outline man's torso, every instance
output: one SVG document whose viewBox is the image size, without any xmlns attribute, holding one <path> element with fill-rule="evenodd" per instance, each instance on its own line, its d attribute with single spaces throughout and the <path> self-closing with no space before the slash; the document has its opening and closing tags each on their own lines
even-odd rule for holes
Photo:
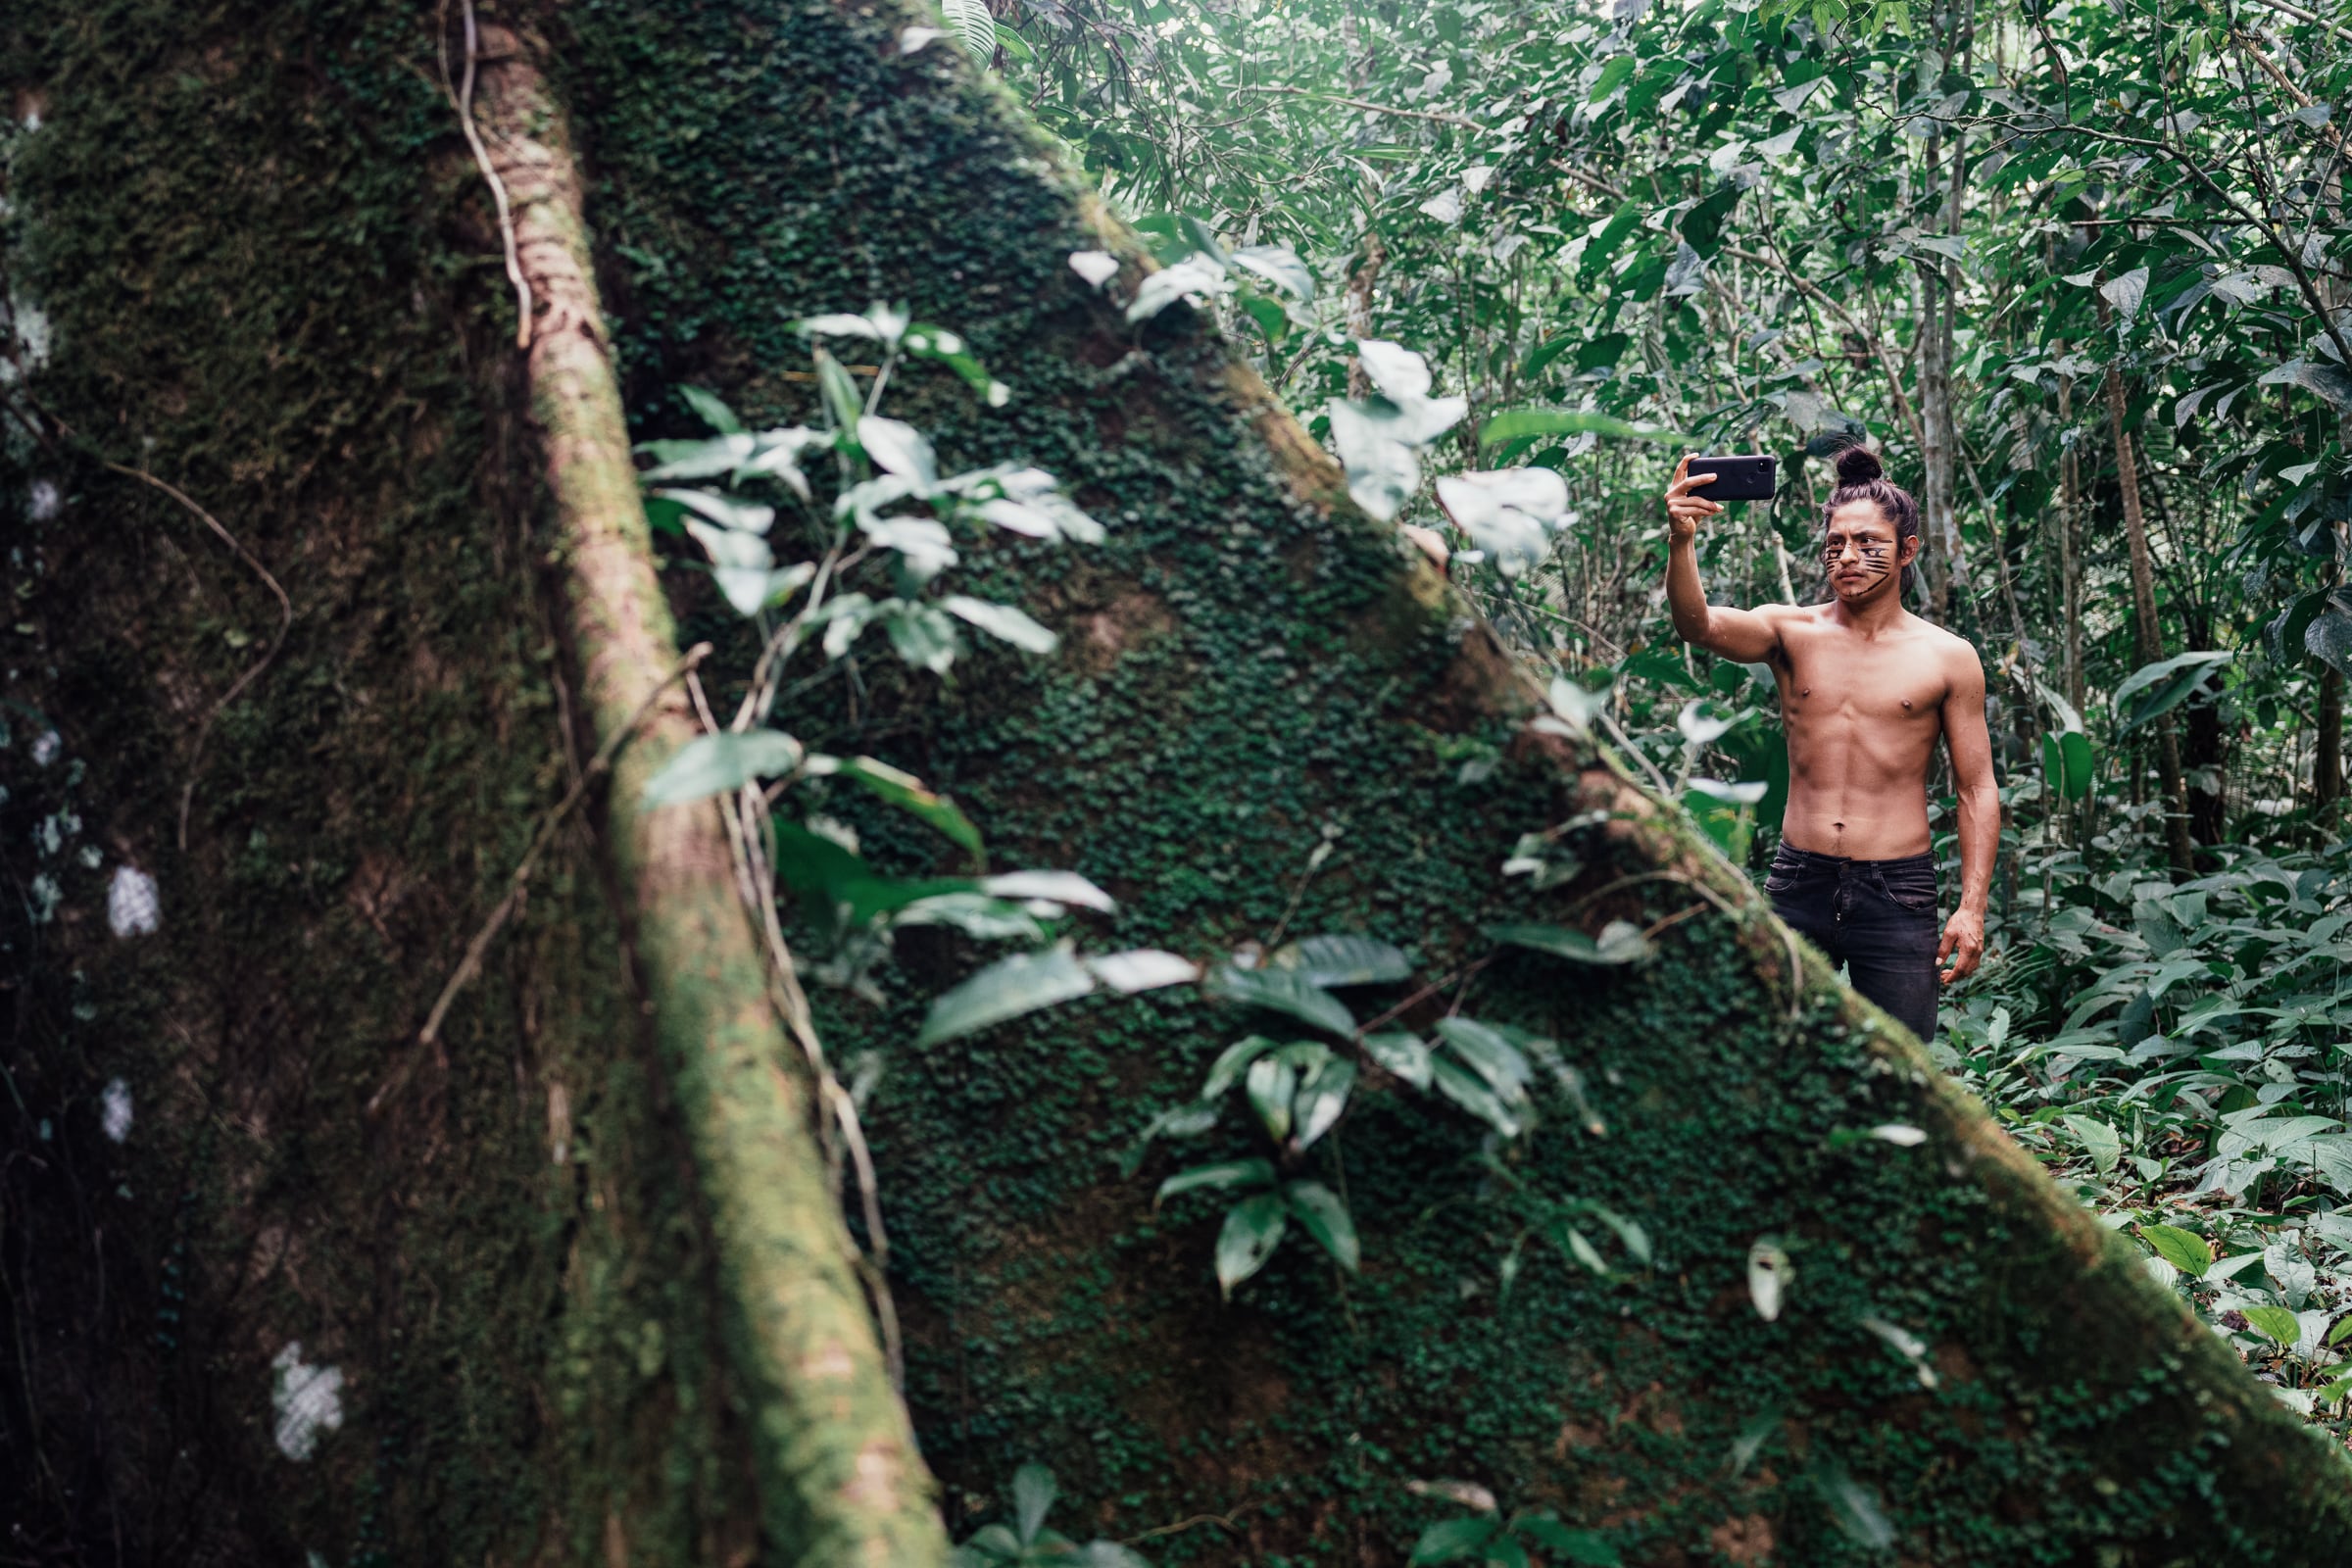
<svg viewBox="0 0 2352 1568">
<path fill-rule="evenodd" d="M 1834 617 L 1831 605 L 1783 612 L 1774 617 L 1782 648 L 1776 665 L 1789 759 L 1789 793 L 1782 831 L 1786 843 L 1821 855 L 1878 861 L 1915 856 L 1930 849 L 1925 786 L 1951 688 L 1951 636 L 1912 616 L 1871 637 Z"/>
</svg>

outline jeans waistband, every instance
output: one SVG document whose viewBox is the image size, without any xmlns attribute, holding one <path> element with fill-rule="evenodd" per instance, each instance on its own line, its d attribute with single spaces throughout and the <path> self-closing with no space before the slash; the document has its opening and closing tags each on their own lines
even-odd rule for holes
<svg viewBox="0 0 2352 1568">
<path fill-rule="evenodd" d="M 1936 858 L 1932 851 L 1908 857 L 1879 860 L 1867 860 L 1824 855 L 1783 843 L 1776 849 L 1775 863 L 1793 869 L 1820 869 L 1834 871 L 1847 869 L 1922 869 L 1933 871 L 1936 868 Z"/>
</svg>

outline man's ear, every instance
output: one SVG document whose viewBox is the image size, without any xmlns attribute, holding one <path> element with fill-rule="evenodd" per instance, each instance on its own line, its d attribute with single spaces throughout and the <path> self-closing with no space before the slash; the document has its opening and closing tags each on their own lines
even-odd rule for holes
<svg viewBox="0 0 2352 1568">
<path fill-rule="evenodd" d="M 1921 550 L 1922 536 L 1915 533 L 1898 538 L 1898 567 L 1907 567 L 1913 564 Z"/>
</svg>

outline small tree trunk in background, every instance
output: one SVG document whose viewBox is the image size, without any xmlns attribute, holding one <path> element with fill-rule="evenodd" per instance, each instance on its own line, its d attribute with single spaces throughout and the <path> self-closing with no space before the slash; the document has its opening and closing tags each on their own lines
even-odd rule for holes
<svg viewBox="0 0 2352 1568">
<path fill-rule="evenodd" d="M 1917 334 L 1922 445 L 1921 518 L 1924 549 L 1921 560 L 1927 581 L 1929 612 L 1937 623 L 1949 625 L 1956 558 L 1951 549 L 1954 473 L 1950 383 L 1951 340 L 1947 331 L 1946 279 L 1942 266 L 1917 258 Z M 1936 137 L 1929 140 L 1923 183 L 1933 190 L 1938 178 L 1943 139 Z"/>
<path fill-rule="evenodd" d="M 1920 386 L 1924 437 L 1922 501 L 1922 524 L 1927 543 L 1927 559 L 1935 564 L 1929 577 L 1931 613 L 1938 623 L 1950 624 L 1951 600 L 1958 564 L 1954 551 L 1952 424 L 1950 395 L 1950 340 L 1947 329 L 1946 289 L 1937 270 L 1923 272 L 1921 291 L 1923 306 Z"/>
<path fill-rule="evenodd" d="M 1372 214 L 1367 207 L 1361 261 L 1349 277 L 1347 293 L 1347 328 L 1352 340 L 1373 336 L 1372 299 L 1381 266 L 1385 260 L 1385 249 L 1377 229 L 1370 226 Z M 1373 388 L 1358 357 L 1350 355 L 1348 373 L 1348 394 L 1351 399 L 1362 399 L 1370 395 Z"/>
<path fill-rule="evenodd" d="M 2080 575 L 2081 476 L 2076 444 L 2066 444 L 2060 460 L 2062 506 L 2057 524 L 2063 625 L 2063 679 L 2067 698 L 2080 713 L 2085 700 Z M 2072 434 L 2071 377 L 2060 376 L 2057 402 L 2061 424 Z M 2063 356 L 2067 346 L 2061 343 L 2058 349 Z"/>
<path fill-rule="evenodd" d="M 2118 469 L 2122 505 L 2132 566 L 2136 657 L 2142 665 L 2164 658 L 2153 580 L 2153 568 L 2139 493 L 2133 450 L 2126 424 L 2126 398 L 2120 373 L 2111 361 L 2105 372 L 2105 391 Z M 2184 783 L 2177 731 L 2171 714 L 2157 721 L 2157 750 L 2169 858 L 2175 871 L 2185 875 L 2193 871 L 2193 846 L 2190 838 Z M 2109 324 L 2113 312 L 2101 295 L 2097 307 L 2102 329 Z"/>
<path fill-rule="evenodd" d="M 2331 815 L 2342 796 L 2344 787 L 2342 753 L 2344 695 L 2345 682 L 2342 673 L 2330 666 L 2322 677 L 2318 693 L 2316 751 L 2313 777 L 2313 802 L 2318 812 Z"/>
</svg>

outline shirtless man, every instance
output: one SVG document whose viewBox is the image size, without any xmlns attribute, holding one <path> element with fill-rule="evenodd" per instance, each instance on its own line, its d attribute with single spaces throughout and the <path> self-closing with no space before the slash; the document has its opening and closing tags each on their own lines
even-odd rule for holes
<svg viewBox="0 0 2352 1568">
<path fill-rule="evenodd" d="M 1787 737 L 1790 781 L 1781 843 L 1765 887 L 1779 915 L 1848 970 L 1854 987 L 1926 1041 L 1935 1034 L 1938 981 L 1946 986 L 1976 970 L 1984 948 L 1984 918 L 1998 843 L 2000 811 L 1984 710 L 1985 681 L 1971 644 L 1907 612 L 1900 601 L 1920 547 L 1916 502 L 1886 481 L 1877 458 L 1856 447 L 1838 457 L 1838 484 L 1824 509 L 1823 562 L 1834 597 L 1824 604 L 1738 610 L 1706 603 L 1693 544 L 1700 520 L 1724 509 L 1695 493 L 1712 475 L 1689 476 L 1687 457 L 1666 495 L 1669 523 L 1668 599 L 1677 635 L 1731 660 L 1769 663 L 1776 675 Z M 1936 935 L 1936 877 L 1926 807 L 1927 774 L 1939 737 L 1947 745 L 1958 789 L 1962 883 L 1957 910 Z"/>
</svg>

